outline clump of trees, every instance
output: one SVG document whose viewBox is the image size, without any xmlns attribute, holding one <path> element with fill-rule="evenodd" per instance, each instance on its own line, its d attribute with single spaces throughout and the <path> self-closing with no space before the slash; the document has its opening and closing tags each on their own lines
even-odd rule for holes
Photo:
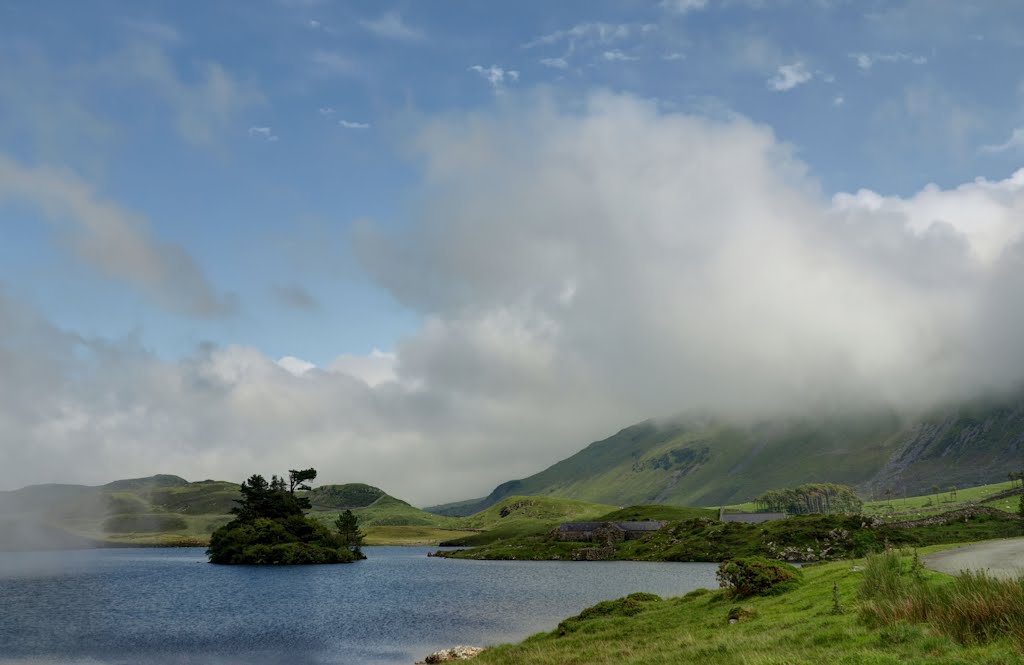
<svg viewBox="0 0 1024 665">
<path fill-rule="evenodd" d="M 760 511 L 777 512 L 785 512 L 791 514 L 836 514 L 861 513 L 864 503 L 856 494 L 853 488 L 845 485 L 828 483 L 814 483 L 798 486 L 800 487 L 768 491 L 755 499 L 754 503 Z"/>
<path fill-rule="evenodd" d="M 232 512 L 236 518 L 212 534 L 208 554 L 210 562 L 221 564 L 306 564 L 345 563 L 365 558 L 361 551 L 362 535 L 358 528 L 358 518 L 349 511 L 340 515 L 333 530 L 303 513 L 311 507 L 308 498 L 295 492 L 310 489 L 307 483 L 317 476 L 314 468 L 290 471 L 287 481 L 274 475 L 269 482 L 262 476 L 255 473 L 242 483 L 240 490 L 242 497 Z"/>
</svg>

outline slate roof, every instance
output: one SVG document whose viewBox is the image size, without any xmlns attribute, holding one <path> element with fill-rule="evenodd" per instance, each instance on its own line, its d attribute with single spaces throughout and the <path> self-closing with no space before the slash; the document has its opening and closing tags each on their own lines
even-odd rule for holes
<svg viewBox="0 0 1024 665">
<path fill-rule="evenodd" d="M 720 513 L 720 521 L 725 522 L 733 522 L 750 523 L 754 524 L 772 520 L 777 520 L 786 518 L 786 513 L 770 512 L 763 512 L 759 513 Z"/>
</svg>

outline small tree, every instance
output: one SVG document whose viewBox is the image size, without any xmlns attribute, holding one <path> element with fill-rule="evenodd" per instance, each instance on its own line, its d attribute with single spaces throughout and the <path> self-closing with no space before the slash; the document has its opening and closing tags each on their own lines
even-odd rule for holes
<svg viewBox="0 0 1024 665">
<path fill-rule="evenodd" d="M 1024 520 L 1024 494 L 1021 494 L 1018 505 L 1018 515 Z"/>
<path fill-rule="evenodd" d="M 305 470 L 289 470 L 289 493 L 294 494 L 296 490 L 303 490 L 307 491 L 312 488 L 306 482 L 316 479 L 317 473 L 313 467 Z"/>
<path fill-rule="evenodd" d="M 357 555 L 361 555 L 361 547 L 363 543 L 364 533 L 359 530 L 358 525 L 358 517 L 351 512 L 347 508 L 344 512 L 340 513 L 335 523 L 338 532 L 342 540 L 344 546 Z"/>
</svg>

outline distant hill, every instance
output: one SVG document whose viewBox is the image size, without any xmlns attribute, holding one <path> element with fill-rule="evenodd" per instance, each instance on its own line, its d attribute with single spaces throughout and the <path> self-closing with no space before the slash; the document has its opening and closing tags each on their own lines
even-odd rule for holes
<svg viewBox="0 0 1024 665">
<path fill-rule="evenodd" d="M 912 419 L 893 412 L 778 420 L 739 425 L 716 419 L 678 419 L 664 422 L 646 421 L 625 429 L 532 476 L 503 483 L 486 497 L 428 508 L 437 514 L 458 516 L 476 513 L 512 495 L 554 496 L 615 505 L 656 504 L 711 506 L 744 502 L 769 489 L 814 482 L 833 482 L 856 485 L 866 498 L 880 498 L 886 491 L 894 495 L 926 493 L 933 486 L 972 486 L 1005 479 L 1007 471 L 1024 467 L 1024 397 L 1017 395 L 1011 398 L 982 400 L 934 411 Z"/>
<path fill-rule="evenodd" d="M 240 496 L 238 483 L 210 480 L 191 482 L 175 475 L 156 475 L 151 477 L 119 480 L 100 486 L 57 484 L 36 485 L 0 493 L 0 550 L 51 549 L 122 545 L 205 545 L 214 530 L 232 519 L 231 510 Z M 418 528 L 421 537 L 425 528 L 449 530 L 456 527 L 457 520 L 425 512 L 369 484 L 320 485 L 307 493 L 313 507 L 312 515 L 330 525 L 341 510 L 350 509 L 359 517 L 362 528 L 389 527 L 388 535 L 404 541 L 403 528 Z"/>
</svg>

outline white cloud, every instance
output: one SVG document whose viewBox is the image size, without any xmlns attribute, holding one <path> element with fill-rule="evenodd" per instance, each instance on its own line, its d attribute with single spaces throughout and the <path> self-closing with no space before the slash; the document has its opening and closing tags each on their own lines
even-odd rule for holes
<svg viewBox="0 0 1024 665">
<path fill-rule="evenodd" d="M 684 14 L 705 9 L 708 5 L 708 0 L 662 0 L 659 5 L 661 8 L 677 14 Z"/>
<path fill-rule="evenodd" d="M 153 237 L 146 219 L 98 196 L 92 186 L 70 171 L 46 167 L 27 167 L 0 153 L 0 205 L 10 202 L 28 203 L 40 209 L 57 229 L 68 246 L 82 260 L 104 274 L 135 286 L 161 306 L 176 313 L 203 318 L 222 316 L 235 309 L 231 299 L 218 295 L 192 257 L 179 245 L 161 241 Z"/>
<path fill-rule="evenodd" d="M 393 353 L 383 352 L 374 348 L 369 355 L 364 356 L 350 355 L 339 356 L 333 360 L 327 368 L 330 372 L 358 378 L 370 386 L 374 387 L 399 381 L 396 371 L 397 356 Z"/>
<path fill-rule="evenodd" d="M 311 371 L 318 368 L 315 364 L 297 357 L 291 356 L 286 356 L 278 359 L 277 364 L 294 376 L 302 376 Z"/>
<path fill-rule="evenodd" d="M 515 70 L 508 70 L 496 65 L 486 67 L 479 65 L 474 65 L 468 68 L 468 69 L 477 73 L 489 82 L 495 90 L 500 90 L 506 82 L 518 82 L 519 78 L 519 72 Z"/>
<path fill-rule="evenodd" d="M 543 58 L 539 60 L 540 64 L 549 67 L 557 69 L 568 69 L 568 63 L 566 59 L 560 57 L 558 58 Z"/>
<path fill-rule="evenodd" d="M 372 126 L 368 123 L 358 122 L 342 119 L 337 123 L 343 128 L 348 129 L 363 130 L 368 129 Z"/>
<path fill-rule="evenodd" d="M 832 104 L 836 107 L 843 106 L 845 103 L 845 97 L 841 94 L 833 97 Z"/>
<path fill-rule="evenodd" d="M 567 42 L 574 46 L 581 46 L 598 44 L 603 45 L 652 32 L 658 28 L 653 24 L 612 24 L 601 22 L 584 22 L 567 29 L 558 30 L 538 37 L 524 44 L 523 48 L 532 48 L 544 45 L 551 45 L 563 42 Z"/>
<path fill-rule="evenodd" d="M 675 61 L 682 60 L 686 58 L 686 54 L 679 52 L 672 52 L 661 55 L 661 59 L 667 61 Z"/>
<path fill-rule="evenodd" d="M 875 64 L 882 63 L 888 63 L 907 62 L 917 65 L 922 65 L 927 63 L 927 58 L 924 56 L 900 52 L 882 53 L 878 52 L 874 53 L 862 53 L 852 53 L 848 56 L 856 61 L 857 66 L 863 70 L 870 70 Z"/>
<path fill-rule="evenodd" d="M 334 108 L 328 107 L 321 107 L 317 110 L 322 116 L 327 117 L 333 116 L 336 112 Z"/>
<path fill-rule="evenodd" d="M 248 130 L 249 137 L 259 138 L 267 142 L 277 142 L 280 138 L 272 132 L 272 128 L 264 126 L 251 126 Z"/>
<path fill-rule="evenodd" d="M 605 61 L 616 62 L 631 61 L 635 61 L 640 58 L 625 53 L 617 48 L 612 50 L 604 51 L 602 56 Z"/>
<path fill-rule="evenodd" d="M 981 152 L 992 154 L 1001 153 L 1013 150 L 1020 150 L 1024 149 L 1024 128 L 1016 128 L 1011 133 L 1008 139 L 1004 142 L 1000 144 L 985 145 L 980 148 Z"/>
<path fill-rule="evenodd" d="M 318 29 L 322 27 L 322 23 L 319 21 L 313 19 L 309 19 L 306 24 L 308 28 L 314 30 Z"/>
<path fill-rule="evenodd" d="M 908 411 L 1016 384 L 1024 377 L 1024 303 L 1024 169 L 1004 180 L 978 180 L 945 190 L 931 185 L 910 197 L 892 197 L 865 190 L 823 199 L 815 176 L 770 129 L 733 114 L 717 119 L 663 111 L 656 102 L 604 93 L 564 108 L 548 96 L 512 97 L 495 109 L 428 120 L 411 144 L 424 170 L 418 205 L 402 224 L 357 225 L 354 250 L 376 283 L 420 317 L 422 324 L 390 353 L 343 357 L 321 369 L 238 346 L 204 347 L 179 362 L 156 358 L 130 341 L 94 341 L 56 329 L 0 291 L 0 472 L 0 487 L 54 480 L 103 481 L 161 471 L 238 480 L 253 472 L 278 473 L 301 463 L 318 468 L 322 482 L 370 482 L 419 504 L 484 494 L 500 481 L 527 475 L 632 422 L 699 408 L 727 419 L 886 406 Z"/>
<path fill-rule="evenodd" d="M 379 37 L 402 41 L 418 41 L 424 39 L 425 35 L 422 30 L 412 27 L 405 23 L 400 14 L 390 10 L 377 19 L 360 21 L 360 26 Z"/>
<path fill-rule="evenodd" d="M 811 80 L 814 77 L 812 73 L 801 60 L 791 64 L 781 65 L 778 68 L 776 74 L 767 81 L 768 87 L 775 91 L 788 91 Z"/>
</svg>

